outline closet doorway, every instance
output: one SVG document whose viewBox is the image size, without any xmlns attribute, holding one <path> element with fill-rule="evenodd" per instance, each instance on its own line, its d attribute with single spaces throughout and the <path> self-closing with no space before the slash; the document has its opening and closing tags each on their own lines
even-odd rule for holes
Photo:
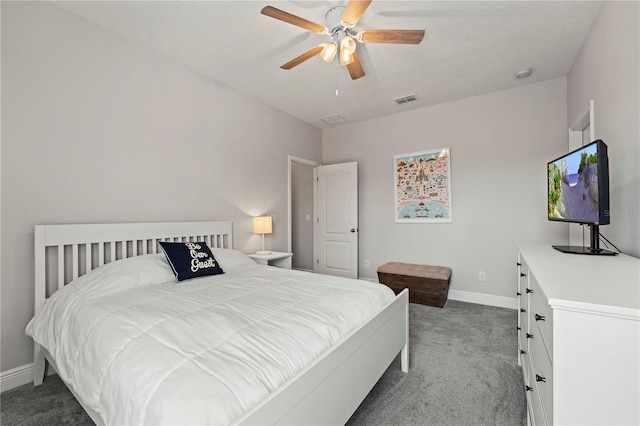
<svg viewBox="0 0 640 426">
<path fill-rule="evenodd" d="M 314 198 L 314 170 L 319 164 L 313 161 L 289 155 L 288 160 L 289 171 L 288 176 L 288 222 L 289 226 L 288 239 L 288 252 L 293 253 L 292 262 L 292 268 L 302 270 L 310 271 L 314 270 Z"/>
</svg>

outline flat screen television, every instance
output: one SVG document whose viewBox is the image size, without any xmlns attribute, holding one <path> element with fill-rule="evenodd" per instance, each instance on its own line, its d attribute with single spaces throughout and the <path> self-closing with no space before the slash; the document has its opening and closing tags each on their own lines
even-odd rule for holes
<svg viewBox="0 0 640 426">
<path fill-rule="evenodd" d="M 582 147 L 551 161 L 547 164 L 548 192 L 548 219 L 552 221 L 576 223 L 588 225 L 590 229 L 590 247 L 574 246 L 552 246 L 557 250 L 568 253 L 600 255 L 616 255 L 616 252 L 600 249 L 599 244 L 599 226 L 610 224 L 609 203 L 609 179 L 607 145 L 601 140 L 597 140 Z"/>
</svg>

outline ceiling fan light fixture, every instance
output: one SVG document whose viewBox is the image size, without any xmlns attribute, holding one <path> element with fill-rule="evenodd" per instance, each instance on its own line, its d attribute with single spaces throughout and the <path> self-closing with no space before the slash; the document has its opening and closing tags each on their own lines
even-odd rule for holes
<svg viewBox="0 0 640 426">
<path fill-rule="evenodd" d="M 355 42 L 351 36 L 345 35 L 340 42 L 341 55 L 342 54 L 347 55 L 351 55 L 355 52 L 356 48 L 356 46 Z"/>
<path fill-rule="evenodd" d="M 316 23 L 271 6 L 266 6 L 260 11 L 264 15 L 318 34 L 329 35 L 330 43 L 321 43 L 279 67 L 288 71 L 315 56 L 320 55 L 325 62 L 330 63 L 338 54 L 341 65 L 346 67 L 352 80 L 362 78 L 365 74 L 356 47 L 356 41 L 362 43 L 405 44 L 420 44 L 424 36 L 425 30 L 409 30 L 405 29 L 393 30 L 365 30 L 357 32 L 353 30 L 373 0 L 347 0 L 346 5 L 332 7 L 326 12 L 325 17 L 326 27 Z"/>
<path fill-rule="evenodd" d="M 344 54 L 346 53 L 341 51 L 340 56 L 340 63 L 342 66 L 346 66 L 352 64 L 354 61 L 355 60 L 353 54 Z"/>
<path fill-rule="evenodd" d="M 328 63 L 332 62 L 336 54 L 338 49 L 336 44 L 332 42 L 328 43 L 326 43 L 322 50 L 320 55 L 324 61 Z"/>
</svg>

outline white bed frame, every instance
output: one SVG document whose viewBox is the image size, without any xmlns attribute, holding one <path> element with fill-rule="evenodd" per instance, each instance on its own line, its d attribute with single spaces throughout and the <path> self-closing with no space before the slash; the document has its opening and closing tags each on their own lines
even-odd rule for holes
<svg viewBox="0 0 640 426">
<path fill-rule="evenodd" d="M 380 312 L 369 321 L 340 340 L 335 346 L 238 420 L 236 424 L 324 424 L 345 424 L 394 359 L 400 353 L 402 371 L 408 372 L 408 290 L 404 290 Z M 122 258 L 160 252 L 159 241 L 205 241 L 212 247 L 233 248 L 232 222 L 228 221 L 202 222 L 51 225 L 35 225 L 35 313 L 46 303 L 47 296 L 72 280 L 101 265 Z M 55 362 L 43 347 L 34 343 L 34 385 L 42 385 L 47 360 L 57 371 Z M 105 423 L 98 413 L 88 408 L 78 396 L 72 386 L 67 383 L 68 387 L 94 421 L 100 425 Z"/>
</svg>

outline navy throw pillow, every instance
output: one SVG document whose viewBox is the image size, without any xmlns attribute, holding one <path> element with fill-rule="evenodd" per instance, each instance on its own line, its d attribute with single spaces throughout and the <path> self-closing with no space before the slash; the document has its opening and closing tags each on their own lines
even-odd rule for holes
<svg viewBox="0 0 640 426">
<path fill-rule="evenodd" d="M 224 272 L 216 260 L 207 244 L 203 242 L 159 242 L 162 248 L 168 261 L 172 268 L 178 282 L 189 279 L 204 276 L 222 274 Z"/>
</svg>

